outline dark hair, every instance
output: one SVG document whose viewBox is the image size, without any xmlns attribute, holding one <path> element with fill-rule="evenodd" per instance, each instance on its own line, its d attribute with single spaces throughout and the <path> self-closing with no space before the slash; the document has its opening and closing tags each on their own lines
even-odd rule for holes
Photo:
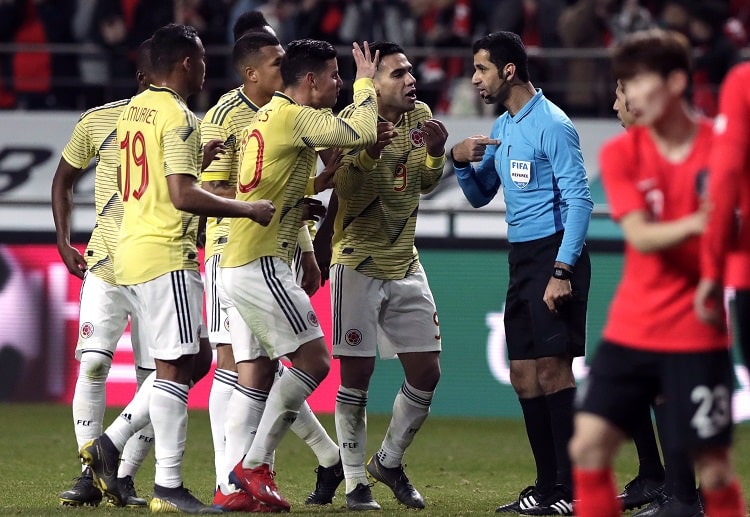
<svg viewBox="0 0 750 517">
<path fill-rule="evenodd" d="M 135 63 L 137 71 L 140 71 L 146 73 L 152 71 L 151 56 L 151 46 L 152 38 L 148 38 L 139 45 L 136 51 Z"/>
<path fill-rule="evenodd" d="M 619 44 L 615 47 L 612 59 L 612 73 L 616 79 L 629 79 L 641 71 L 655 72 L 666 78 L 672 72 L 678 70 L 686 72 L 690 77 L 691 69 L 690 44 L 685 36 L 675 31 L 659 29 L 650 29 L 630 34 Z"/>
<path fill-rule="evenodd" d="M 264 27 L 268 27 L 270 26 L 262 12 L 255 10 L 245 12 L 238 17 L 233 27 L 233 35 L 235 42 L 248 32 L 257 31 L 264 31 Z"/>
<path fill-rule="evenodd" d="M 372 56 L 374 56 L 377 50 L 379 53 L 379 58 L 381 59 L 389 55 L 398 54 L 405 54 L 404 49 L 399 45 L 395 43 L 386 41 L 379 41 L 369 44 L 369 48 Z"/>
<path fill-rule="evenodd" d="M 473 55 L 482 50 L 488 50 L 490 61 L 497 67 L 499 75 L 503 67 L 509 63 L 513 63 L 516 67 L 516 76 L 522 81 L 526 82 L 530 80 L 528 69 L 528 56 L 524 45 L 521 39 L 517 34 L 507 31 L 498 31 L 485 36 L 473 43 Z"/>
<path fill-rule="evenodd" d="M 151 63 L 154 74 L 167 74 L 180 62 L 186 57 L 194 57 L 199 47 L 199 37 L 195 28 L 191 26 L 171 23 L 159 29 L 152 35 L 150 48 L 151 52 Z"/>
<path fill-rule="evenodd" d="M 232 53 L 232 64 L 242 77 L 242 69 L 244 68 L 247 58 L 253 56 L 259 52 L 263 47 L 280 45 L 277 38 L 266 32 L 251 32 L 244 35 L 235 42 Z"/>
<path fill-rule="evenodd" d="M 337 53 L 335 47 L 331 44 L 325 41 L 309 39 L 301 39 L 290 42 L 286 49 L 286 53 L 282 59 L 280 68 L 283 82 L 285 86 L 296 85 L 308 72 L 318 73 L 324 69 L 328 61 L 337 57 Z"/>
</svg>

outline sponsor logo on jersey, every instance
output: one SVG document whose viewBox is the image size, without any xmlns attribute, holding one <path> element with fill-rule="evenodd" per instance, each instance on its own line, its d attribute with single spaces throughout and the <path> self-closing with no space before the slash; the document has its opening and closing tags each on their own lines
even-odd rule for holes
<svg viewBox="0 0 750 517">
<path fill-rule="evenodd" d="M 411 143 L 413 147 L 423 147 L 425 144 L 424 139 L 424 135 L 421 129 L 421 124 L 416 128 L 412 128 L 409 132 L 409 138 Z"/>
<path fill-rule="evenodd" d="M 345 337 L 345 342 L 351 346 L 358 346 L 362 341 L 362 334 L 359 330 L 355 329 L 351 329 L 346 332 Z"/>
<path fill-rule="evenodd" d="M 80 327 L 80 336 L 85 339 L 90 338 L 94 333 L 94 326 L 92 323 L 88 322 L 84 322 Z"/>
<path fill-rule="evenodd" d="M 531 177 L 531 161 L 514 160 L 510 160 L 510 175 L 513 182 L 519 189 L 524 189 L 529 184 Z"/>
<path fill-rule="evenodd" d="M 313 311 L 309 311 L 307 315 L 307 318 L 308 322 L 311 326 L 318 327 L 319 323 L 318 319 L 316 315 Z"/>
</svg>

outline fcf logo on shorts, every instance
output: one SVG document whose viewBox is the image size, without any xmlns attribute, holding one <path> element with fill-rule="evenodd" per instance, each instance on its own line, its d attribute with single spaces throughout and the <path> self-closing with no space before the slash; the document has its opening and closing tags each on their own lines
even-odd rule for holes
<svg viewBox="0 0 750 517">
<path fill-rule="evenodd" d="M 307 318 L 308 322 L 311 326 L 318 327 L 319 323 L 318 319 L 316 315 L 313 311 L 309 311 L 307 315 Z"/>
<path fill-rule="evenodd" d="M 513 182 L 519 189 L 524 189 L 529 184 L 531 177 L 531 161 L 510 160 L 510 175 Z"/>
<path fill-rule="evenodd" d="M 93 335 L 94 331 L 94 327 L 92 323 L 88 322 L 86 322 L 80 325 L 80 336 L 85 339 L 89 338 Z"/>
<path fill-rule="evenodd" d="M 229 331 L 230 329 L 230 324 L 229 319 L 227 316 L 224 321 L 224 327 L 226 331 Z"/>
<path fill-rule="evenodd" d="M 346 332 L 345 337 L 345 342 L 351 346 L 358 346 L 362 341 L 362 335 L 360 331 L 356 329 L 351 329 Z"/>
</svg>

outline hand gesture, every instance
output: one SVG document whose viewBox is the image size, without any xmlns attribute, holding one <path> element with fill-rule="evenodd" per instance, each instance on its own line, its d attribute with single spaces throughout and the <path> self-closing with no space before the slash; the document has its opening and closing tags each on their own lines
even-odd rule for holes
<svg viewBox="0 0 750 517">
<path fill-rule="evenodd" d="M 694 309 L 698 318 L 705 323 L 716 326 L 721 328 L 725 324 L 724 303 L 724 293 L 723 286 L 715 280 L 701 279 L 697 287 L 694 299 Z"/>
<path fill-rule="evenodd" d="M 321 272 L 313 252 L 303 252 L 300 259 L 300 263 L 302 270 L 302 278 L 300 285 L 308 296 L 312 296 L 322 284 L 321 277 Z"/>
<path fill-rule="evenodd" d="M 310 220 L 316 221 L 325 216 L 326 208 L 321 201 L 315 198 L 306 197 L 301 199 L 299 203 L 303 209 L 301 218 L 302 222 Z"/>
<path fill-rule="evenodd" d="M 218 159 L 218 154 L 224 154 L 227 148 L 222 140 L 218 139 L 212 139 L 204 144 L 203 149 L 203 156 L 201 170 L 205 170 L 213 161 Z"/>
<path fill-rule="evenodd" d="M 87 269 L 87 263 L 79 251 L 68 244 L 62 246 L 58 246 L 59 253 L 69 272 L 79 278 L 83 279 L 84 276 Z"/>
<path fill-rule="evenodd" d="M 388 145 L 392 143 L 393 139 L 398 135 L 398 132 L 394 130 L 394 125 L 390 122 L 385 121 L 383 122 L 378 122 L 377 129 L 377 139 L 375 144 L 367 148 L 367 153 L 374 159 L 380 159 L 382 150 Z"/>
<path fill-rule="evenodd" d="M 248 217 L 252 220 L 266 227 L 271 221 L 276 210 L 272 202 L 267 200 L 260 200 L 247 203 L 250 207 L 251 211 Z"/>
<path fill-rule="evenodd" d="M 329 150 L 328 161 L 322 171 L 315 177 L 314 184 L 315 194 L 334 187 L 334 179 L 336 170 L 341 166 L 341 159 L 343 156 L 343 151 L 339 148 L 334 148 Z"/>
<path fill-rule="evenodd" d="M 441 157 L 445 152 L 445 145 L 448 135 L 447 129 L 445 127 L 442 122 L 436 119 L 429 119 L 424 122 L 421 130 L 424 137 L 426 148 L 429 155 L 435 157 Z"/>
<path fill-rule="evenodd" d="M 365 41 L 362 49 L 357 42 L 353 42 L 353 48 L 352 52 L 357 69 L 355 81 L 362 78 L 373 78 L 376 72 L 379 59 L 379 51 L 376 51 L 375 55 L 371 56 L 368 42 Z"/>
<path fill-rule="evenodd" d="M 477 162 L 482 160 L 487 146 L 496 146 L 500 144 L 500 140 L 489 138 L 483 135 L 477 135 L 467 138 L 453 147 L 452 152 L 454 160 L 461 162 Z"/>
</svg>

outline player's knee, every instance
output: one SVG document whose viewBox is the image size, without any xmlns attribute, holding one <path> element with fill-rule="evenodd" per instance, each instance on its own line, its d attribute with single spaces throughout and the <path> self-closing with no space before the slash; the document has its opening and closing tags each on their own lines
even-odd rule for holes
<svg viewBox="0 0 750 517">
<path fill-rule="evenodd" d="M 105 354 L 93 351 L 82 352 L 80 363 L 79 375 L 92 379 L 99 380 L 106 380 L 112 364 L 112 358 Z"/>
</svg>

